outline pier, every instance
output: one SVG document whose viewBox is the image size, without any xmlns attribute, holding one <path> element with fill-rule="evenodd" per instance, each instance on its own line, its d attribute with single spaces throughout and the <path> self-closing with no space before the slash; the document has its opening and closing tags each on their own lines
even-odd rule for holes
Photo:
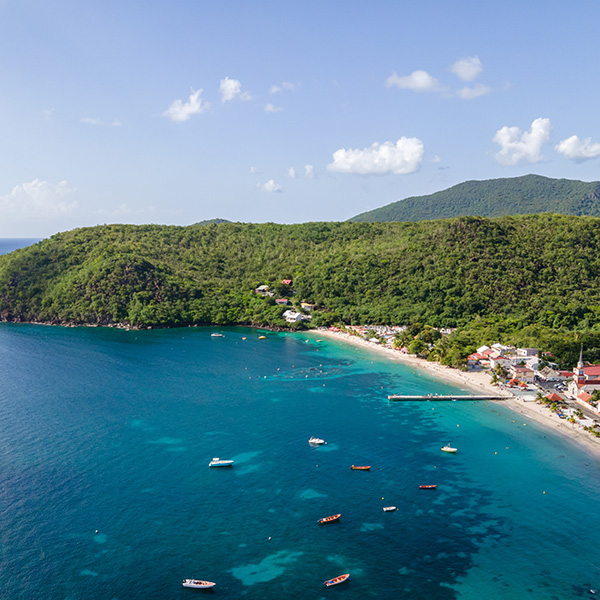
<svg viewBox="0 0 600 600">
<path fill-rule="evenodd" d="M 473 401 L 496 400 L 505 400 L 505 396 L 485 395 L 402 395 L 394 394 L 388 396 L 388 400 L 395 401 Z"/>
</svg>

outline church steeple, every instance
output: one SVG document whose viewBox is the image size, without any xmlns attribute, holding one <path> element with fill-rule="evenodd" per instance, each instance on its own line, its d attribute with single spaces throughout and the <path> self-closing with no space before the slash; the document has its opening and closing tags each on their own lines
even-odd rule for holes
<svg viewBox="0 0 600 600">
<path fill-rule="evenodd" d="M 583 344 L 581 344 L 580 355 L 579 361 L 576 367 L 573 371 L 574 375 L 574 378 L 577 383 L 581 384 L 585 382 L 585 378 L 583 358 Z"/>
<path fill-rule="evenodd" d="M 579 361 L 577 364 L 577 368 L 579 369 L 583 369 L 584 366 L 583 361 L 583 344 L 581 344 L 580 355 Z"/>
</svg>

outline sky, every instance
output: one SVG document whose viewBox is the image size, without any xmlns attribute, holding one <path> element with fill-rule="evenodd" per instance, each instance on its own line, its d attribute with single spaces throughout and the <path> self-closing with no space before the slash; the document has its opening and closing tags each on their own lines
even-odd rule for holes
<svg viewBox="0 0 600 600">
<path fill-rule="evenodd" d="M 600 181 L 600 47 L 598 43 L 599 2 L 424 0 L 338 1 L 158 0 L 0 0 L 0 237 L 46 237 L 60 231 L 106 223 L 151 223 L 187 225 L 214 217 L 243 222 L 298 223 L 312 221 L 339 221 L 407 197 L 429 194 L 465 181 L 538 174 L 548 177 Z"/>
</svg>

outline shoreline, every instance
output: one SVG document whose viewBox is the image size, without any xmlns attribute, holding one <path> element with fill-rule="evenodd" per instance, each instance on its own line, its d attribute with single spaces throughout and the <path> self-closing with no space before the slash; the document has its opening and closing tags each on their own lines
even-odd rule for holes
<svg viewBox="0 0 600 600">
<path fill-rule="evenodd" d="M 527 402 L 523 401 L 507 390 L 501 390 L 491 384 L 489 375 L 485 372 L 463 372 L 451 367 L 440 365 L 412 355 L 403 354 L 388 347 L 376 345 L 360 337 L 343 332 L 334 332 L 322 329 L 318 329 L 305 332 L 354 346 L 384 356 L 394 361 L 427 373 L 436 378 L 445 380 L 475 393 L 484 393 L 497 396 L 505 396 L 504 400 L 491 401 L 505 406 L 514 413 L 530 419 L 564 437 L 600 460 L 600 439 L 573 424 L 561 419 L 547 408 L 533 401 Z"/>
</svg>

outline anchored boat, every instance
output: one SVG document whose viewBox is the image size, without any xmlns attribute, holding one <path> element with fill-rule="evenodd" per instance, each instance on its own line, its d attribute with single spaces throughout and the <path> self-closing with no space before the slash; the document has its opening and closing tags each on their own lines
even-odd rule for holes
<svg viewBox="0 0 600 600">
<path fill-rule="evenodd" d="M 223 460 L 217 457 L 215 457 L 210 461 L 209 466 L 210 467 L 229 467 L 233 465 L 234 461 L 232 460 Z"/>
<path fill-rule="evenodd" d="M 338 520 L 341 516 L 341 514 L 337 514 L 327 517 L 323 518 L 319 520 L 319 523 L 322 524 L 333 522 Z"/>
<path fill-rule="evenodd" d="M 356 470 L 370 470 L 371 467 L 369 466 L 357 466 L 353 465 L 352 464 L 351 469 Z"/>
<path fill-rule="evenodd" d="M 193 588 L 206 589 L 214 587 L 216 584 L 213 582 L 194 579 L 184 579 L 182 583 L 183 587 Z"/>
<path fill-rule="evenodd" d="M 328 587 L 342 583 L 350 579 L 350 575 L 351 574 L 347 573 L 326 581 L 323 583 Z"/>
<path fill-rule="evenodd" d="M 457 448 L 452 447 L 449 445 L 447 445 L 443 447 L 442 446 L 441 450 L 448 453 L 455 453 L 457 452 Z"/>
</svg>

